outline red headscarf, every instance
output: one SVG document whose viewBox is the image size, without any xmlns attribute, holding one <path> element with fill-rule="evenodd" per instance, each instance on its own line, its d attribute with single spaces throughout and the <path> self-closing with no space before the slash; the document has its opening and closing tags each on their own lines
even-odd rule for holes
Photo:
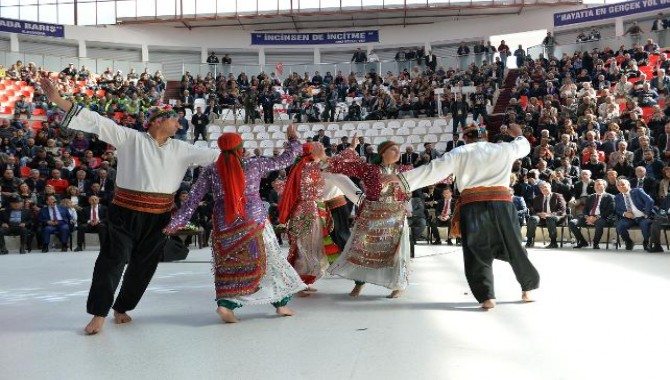
<svg viewBox="0 0 670 380">
<path fill-rule="evenodd" d="M 312 153 L 314 147 L 314 143 L 305 143 L 303 146 L 303 153 L 292 169 L 286 181 L 285 187 L 278 205 L 279 213 L 279 222 L 282 224 L 286 223 L 289 218 L 291 213 L 297 202 L 299 196 L 301 184 L 300 184 L 303 171 L 305 164 L 313 159 Z"/>
<path fill-rule="evenodd" d="M 241 137 L 236 133 L 223 133 L 217 140 L 218 146 L 221 150 L 216 166 L 220 178 L 224 195 L 225 224 L 231 224 L 238 218 L 246 218 L 245 203 L 245 198 L 244 193 L 246 186 L 245 176 L 242 164 L 243 143 Z"/>
</svg>

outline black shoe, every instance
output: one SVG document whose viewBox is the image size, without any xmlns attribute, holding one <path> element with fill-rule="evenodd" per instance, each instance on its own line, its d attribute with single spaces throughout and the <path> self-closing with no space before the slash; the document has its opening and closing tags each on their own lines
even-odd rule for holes
<svg viewBox="0 0 670 380">
<path fill-rule="evenodd" d="M 461 242 L 461 238 L 456 238 L 456 240 L 455 244 L 457 245 L 461 245 L 462 241 Z"/>
<path fill-rule="evenodd" d="M 0 250 L 0 255 L 4 255 L 8 254 L 8 250 L 4 249 L 2 250 Z"/>
<path fill-rule="evenodd" d="M 26 251 L 23 246 L 22 246 L 19 251 L 19 254 L 25 254 L 26 252 Z"/>
<path fill-rule="evenodd" d="M 42 252 L 45 253 L 49 252 L 49 250 L 48 245 L 44 245 L 42 248 Z"/>
<path fill-rule="evenodd" d="M 629 250 L 627 251 L 633 250 L 634 246 L 634 242 L 631 240 L 625 242 L 625 250 Z"/>
<path fill-rule="evenodd" d="M 594 244 L 593 247 L 594 250 L 599 250 L 600 248 L 599 244 Z"/>
<path fill-rule="evenodd" d="M 68 248 L 68 247 L 64 245 L 64 246 L 61 247 L 61 252 L 67 252 Z"/>
<path fill-rule="evenodd" d="M 83 250 L 81 246 L 78 245 L 74 250 L 75 252 L 79 252 Z"/>
<path fill-rule="evenodd" d="M 649 241 L 647 240 L 643 240 L 643 250 L 647 251 L 648 250 L 650 246 L 649 245 Z"/>
<path fill-rule="evenodd" d="M 545 248 L 550 249 L 554 249 L 559 248 L 557 243 L 555 242 L 551 242 L 549 245 L 545 246 Z"/>
<path fill-rule="evenodd" d="M 582 249 L 580 248 L 587 247 L 589 245 L 587 241 L 583 240 L 579 242 L 572 248 L 578 249 Z"/>
<path fill-rule="evenodd" d="M 534 239 L 527 239 L 527 241 L 525 245 L 526 248 L 533 248 L 534 246 Z"/>
<path fill-rule="evenodd" d="M 447 239 L 446 242 L 447 245 L 452 246 L 453 244 L 452 240 L 451 239 Z"/>
<path fill-rule="evenodd" d="M 660 244 L 653 244 L 646 250 L 650 253 L 653 253 L 664 252 Z"/>
<path fill-rule="evenodd" d="M 441 240 L 436 240 L 434 241 L 430 244 L 436 245 L 440 245 L 442 244 Z"/>
</svg>

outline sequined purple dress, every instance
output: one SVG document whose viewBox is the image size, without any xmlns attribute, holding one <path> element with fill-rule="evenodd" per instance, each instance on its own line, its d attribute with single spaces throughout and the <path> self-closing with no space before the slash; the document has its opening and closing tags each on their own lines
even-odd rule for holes
<svg viewBox="0 0 670 380">
<path fill-rule="evenodd" d="M 246 182 L 246 219 L 237 219 L 233 224 L 226 224 L 224 216 L 224 196 L 219 175 L 215 164 L 205 167 L 190 192 L 189 198 L 174 216 L 169 224 L 168 229 L 184 226 L 188 221 L 201 200 L 208 192 L 212 192 L 214 199 L 212 246 L 216 294 L 217 301 L 228 300 L 240 305 L 277 302 L 292 294 L 305 288 L 298 275 L 282 255 L 264 205 L 260 197 L 259 190 L 261 179 L 270 172 L 282 169 L 290 165 L 301 151 L 301 142 L 292 141 L 282 155 L 275 157 L 263 157 L 245 158 L 243 162 Z"/>
</svg>

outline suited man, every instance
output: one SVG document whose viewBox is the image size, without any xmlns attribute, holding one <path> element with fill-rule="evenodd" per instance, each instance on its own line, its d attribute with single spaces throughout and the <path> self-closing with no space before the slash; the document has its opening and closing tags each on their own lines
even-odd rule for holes
<svg viewBox="0 0 670 380">
<path fill-rule="evenodd" d="M 630 239 L 628 229 L 633 226 L 639 226 L 643 236 L 643 249 L 648 249 L 652 220 L 654 201 L 643 189 L 637 188 L 631 188 L 630 182 L 626 179 L 621 178 L 617 180 L 617 187 L 621 193 L 616 196 L 615 203 L 616 214 L 622 218 L 616 224 L 616 229 L 618 234 L 625 241 L 625 250 L 632 250 L 634 246 L 634 242 Z"/>
<path fill-rule="evenodd" d="M 657 181 L 661 180 L 663 175 L 662 171 L 665 166 L 663 162 L 658 159 L 654 156 L 654 150 L 648 149 L 644 151 L 643 157 L 643 161 L 640 162 L 640 166 L 645 167 L 647 176 L 651 177 Z"/>
<path fill-rule="evenodd" d="M 7 162 L 5 163 L 0 164 L 0 173 L 3 173 L 8 169 L 12 170 L 14 174 L 14 177 L 19 178 L 21 177 L 20 172 L 20 165 L 16 162 L 17 160 L 15 156 L 11 155 L 7 157 Z"/>
<path fill-rule="evenodd" d="M 449 152 L 455 148 L 461 146 L 465 144 L 463 140 L 459 140 L 459 134 L 453 134 L 453 140 L 448 142 L 447 141 L 446 152 Z"/>
<path fill-rule="evenodd" d="M 406 147 L 406 151 L 405 153 L 401 155 L 400 161 L 401 165 L 408 165 L 415 166 L 416 163 L 419 159 L 419 154 L 414 152 L 414 150 L 412 146 L 408 146 Z"/>
<path fill-rule="evenodd" d="M 348 143 L 348 138 L 347 136 L 343 136 L 341 139 L 341 143 L 337 145 L 336 150 L 337 153 L 339 153 L 348 148 L 348 147 L 352 144 Z"/>
<path fill-rule="evenodd" d="M 537 226 L 546 226 L 550 237 L 550 244 L 544 248 L 558 248 L 557 239 L 557 226 L 566 216 L 566 204 L 562 195 L 558 193 L 553 193 L 550 182 L 542 182 L 539 186 L 542 195 L 534 198 L 530 217 L 528 221 L 527 232 L 527 238 L 526 247 L 534 247 L 534 239 Z"/>
<path fill-rule="evenodd" d="M 32 226 L 32 215 L 31 211 L 23 208 L 23 200 L 17 196 L 10 197 L 10 208 L 0 211 L 0 254 L 6 254 L 8 253 L 5 242 L 5 236 L 11 236 L 20 235 L 20 245 L 19 254 L 26 254 L 25 248 Z"/>
<path fill-rule="evenodd" d="M 438 227 L 444 227 L 448 228 L 447 240 L 446 241 L 447 245 L 453 245 L 449 235 L 451 230 L 451 222 L 455 206 L 455 202 L 452 195 L 453 195 L 451 187 L 447 187 L 442 190 L 442 198 L 435 204 L 435 218 L 431 219 L 430 227 L 431 229 L 431 234 L 434 239 L 433 244 L 441 244 L 441 242 Z"/>
<path fill-rule="evenodd" d="M 51 233 L 57 233 L 59 237 L 62 247 L 61 249 L 64 253 L 67 249 L 70 233 L 70 226 L 72 223 L 71 217 L 69 211 L 64 207 L 57 205 L 55 196 L 51 195 L 46 198 L 46 205 L 39 211 L 38 220 L 42 228 L 42 252 L 46 253 L 49 249 L 49 244 Z"/>
<path fill-rule="evenodd" d="M 113 181 L 108 177 L 108 172 L 104 169 L 99 169 L 97 172 L 97 178 L 92 182 L 100 184 L 100 191 L 110 194 L 114 191 L 115 185 Z"/>
<path fill-rule="evenodd" d="M 96 196 L 91 196 L 87 199 L 90 205 L 78 211 L 77 222 L 78 222 L 77 231 L 77 245 L 75 251 L 82 251 L 82 247 L 84 243 L 86 233 L 97 233 L 101 243 L 105 237 L 103 233 L 107 216 L 107 208 L 100 204 L 100 199 Z"/>
<path fill-rule="evenodd" d="M 666 163 L 670 161 L 670 121 L 664 127 L 664 132 L 657 136 L 658 146 L 659 151 L 660 149 L 660 154 L 659 158 L 665 161 Z"/>
<path fill-rule="evenodd" d="M 595 192 L 594 187 L 594 182 L 591 178 L 591 170 L 582 170 L 580 174 L 580 181 L 573 184 L 573 191 L 572 191 L 574 199 L 570 201 L 569 205 L 571 210 L 572 215 L 577 215 L 578 211 L 583 207 L 587 197 Z"/>
<path fill-rule="evenodd" d="M 356 148 L 356 152 L 362 157 L 367 157 L 368 153 L 368 147 L 370 147 L 370 143 L 365 143 L 365 139 L 363 136 L 359 136 L 361 137 L 358 137 L 358 142 L 359 142 Z"/>
<path fill-rule="evenodd" d="M 315 140 L 322 144 L 325 149 L 325 150 L 328 154 L 330 151 L 331 144 L 330 139 L 330 137 L 326 135 L 324 130 L 322 129 L 320 130 L 319 130 Z"/>
<path fill-rule="evenodd" d="M 190 109 L 192 112 L 194 109 L 194 100 L 193 96 L 191 96 L 188 90 L 184 90 L 182 95 L 179 98 L 182 107 Z"/>
<path fill-rule="evenodd" d="M 590 244 L 584 238 L 579 228 L 592 226 L 595 227 L 593 242 L 593 249 L 599 249 L 599 243 L 603 233 L 604 228 L 609 225 L 613 225 L 613 222 L 616 217 L 615 210 L 615 197 L 605 192 L 607 185 L 607 180 L 599 179 L 594 182 L 594 194 L 589 195 L 585 203 L 584 212 L 580 217 L 570 220 L 568 224 L 570 230 L 576 239 L 577 243 L 573 248 L 580 249 Z"/>
<path fill-rule="evenodd" d="M 203 140 L 207 141 L 206 128 L 209 123 L 209 119 L 207 115 L 203 114 L 201 107 L 196 107 L 196 113 L 192 115 L 191 123 L 194 127 L 194 143 L 201 135 Z"/>
<path fill-rule="evenodd" d="M 652 178 L 647 175 L 647 169 L 643 166 L 639 166 L 635 168 L 635 178 L 630 179 L 630 187 L 643 189 L 646 194 L 650 195 L 657 194 L 658 188 L 658 182 Z"/>
<path fill-rule="evenodd" d="M 510 188 L 510 194 L 512 197 L 512 201 L 517 212 L 517 218 L 518 216 L 520 226 L 524 226 L 529 215 L 529 210 L 525 201 L 523 197 L 521 196 L 514 195 L 514 190 Z"/>
<path fill-rule="evenodd" d="M 86 171 L 82 170 L 78 170 L 75 175 L 75 177 L 70 179 L 70 185 L 78 188 L 79 191 L 82 196 L 86 196 L 86 194 L 90 191 L 91 181 L 86 179 Z"/>
</svg>

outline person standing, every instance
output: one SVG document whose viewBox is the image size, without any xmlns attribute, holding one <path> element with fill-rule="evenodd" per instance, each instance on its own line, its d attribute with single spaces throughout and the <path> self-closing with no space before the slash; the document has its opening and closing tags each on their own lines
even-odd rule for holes
<svg viewBox="0 0 670 380">
<path fill-rule="evenodd" d="M 212 250 L 217 313 L 225 324 L 239 322 L 233 311 L 245 305 L 258 304 L 272 304 L 279 316 L 291 316 L 295 314 L 287 305 L 293 294 L 306 288 L 297 274 L 282 255 L 271 223 L 259 192 L 261 179 L 270 173 L 288 167 L 302 149 L 295 128 L 292 124 L 287 131 L 288 147 L 281 155 L 274 157 L 243 158 L 243 141 L 237 133 L 224 133 L 216 140 L 221 153 L 217 162 L 203 169 L 187 198 L 165 229 L 165 233 L 172 234 L 188 223 L 195 209 L 209 191 L 214 194 Z"/>
<path fill-rule="evenodd" d="M 87 312 L 94 316 L 84 330 L 88 334 L 96 334 L 102 330 L 106 316 L 113 308 L 115 323 L 126 323 L 132 321 L 127 312 L 135 308 L 145 291 L 157 267 L 165 240 L 162 230 L 169 221 L 175 193 L 179 187 L 186 169 L 192 164 L 202 165 L 215 161 L 220 153 L 207 148 L 199 148 L 172 138 L 178 129 L 175 112 L 169 107 L 154 107 L 146 114 L 147 133 L 121 127 L 113 121 L 88 110 L 74 105 L 61 97 L 55 84 L 50 79 L 42 79 L 41 86 L 49 100 L 67 112 L 60 126 L 61 130 L 69 128 L 95 134 L 102 140 L 116 147 L 118 162 L 114 199 L 108 209 L 108 221 L 106 233 L 115 239 L 105 239 L 95 264 L 92 282 L 87 303 Z M 127 261 L 128 265 L 118 297 L 113 299 Z"/>
<path fill-rule="evenodd" d="M 521 44 L 520 43 L 517 50 L 515 50 L 514 55 L 516 59 L 516 66 L 517 68 L 521 68 L 524 64 L 526 56 L 526 53 Z"/>
<path fill-rule="evenodd" d="M 452 234 L 456 236 L 461 235 L 466 275 L 471 291 L 483 309 L 487 310 L 495 307 L 495 297 L 492 264 L 494 259 L 501 259 L 509 262 L 522 289 L 522 301 L 532 302 L 531 291 L 539 287 L 539 274 L 528 258 L 527 253 L 521 242 L 521 234 L 516 213 L 509 190 L 510 174 L 513 162 L 530 154 L 530 145 L 527 139 L 522 137 L 522 128 L 517 124 L 511 124 L 507 130 L 515 139 L 510 143 L 495 144 L 481 141 L 485 136 L 485 130 L 472 126 L 464 131 L 465 146 L 457 148 L 423 166 L 407 172 L 383 177 L 382 184 L 399 182 L 404 191 L 410 191 L 436 183 L 453 174 L 455 178 L 456 187 L 462 191 L 452 223 Z"/>
<path fill-rule="evenodd" d="M 545 50 L 545 54 L 546 58 L 550 60 L 554 58 L 554 49 L 557 44 L 555 37 L 553 36 L 551 32 L 547 32 L 547 36 L 543 39 L 542 44 Z"/>
<path fill-rule="evenodd" d="M 507 66 L 507 59 L 510 55 L 511 57 L 511 52 L 509 46 L 505 44 L 505 40 L 502 40 L 497 50 L 498 50 L 500 56 L 500 60 L 502 64 L 503 69 L 508 67 Z"/>
<path fill-rule="evenodd" d="M 191 123 L 194 127 L 194 138 L 193 142 L 195 143 L 201 136 L 204 141 L 207 141 L 206 132 L 206 128 L 209 123 L 209 119 L 206 115 L 202 113 L 201 107 L 196 107 L 196 113 L 192 117 Z"/>
</svg>

